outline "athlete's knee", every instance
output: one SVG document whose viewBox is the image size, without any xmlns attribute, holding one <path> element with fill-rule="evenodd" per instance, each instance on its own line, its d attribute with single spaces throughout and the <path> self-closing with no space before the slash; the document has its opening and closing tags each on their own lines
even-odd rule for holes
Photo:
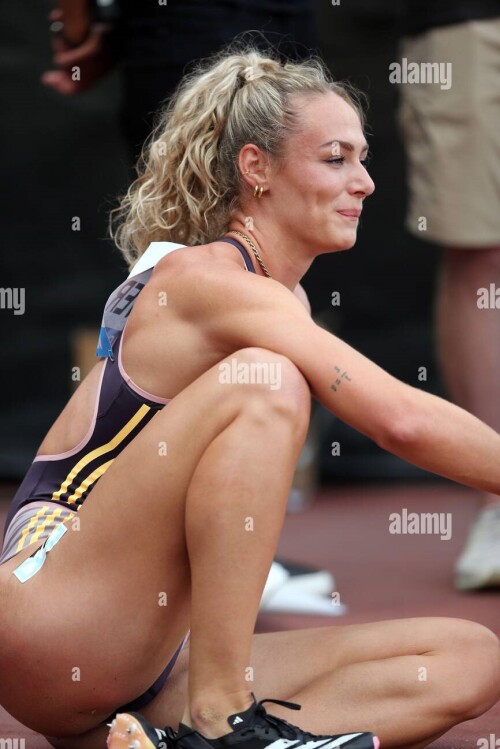
<svg viewBox="0 0 500 749">
<path fill-rule="evenodd" d="M 450 627 L 450 646 L 456 659 L 458 672 L 457 677 L 449 691 L 447 708 L 451 714 L 463 720 L 471 719 L 482 714 L 495 704 L 500 698 L 500 642 L 494 633 L 486 627 L 472 621 L 456 619 Z"/>
<path fill-rule="evenodd" d="M 287 357 L 267 349 L 256 347 L 250 347 L 238 350 L 219 364 L 219 379 L 233 384 L 238 395 L 241 399 L 241 408 L 259 415 L 268 420 L 279 415 L 298 426 L 302 431 L 306 431 L 309 423 L 311 397 L 308 383 L 297 367 Z"/>
</svg>

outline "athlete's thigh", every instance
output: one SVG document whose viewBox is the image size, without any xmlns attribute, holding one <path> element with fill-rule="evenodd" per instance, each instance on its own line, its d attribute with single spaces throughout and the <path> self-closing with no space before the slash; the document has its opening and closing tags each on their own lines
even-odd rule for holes
<svg viewBox="0 0 500 749">
<path fill-rule="evenodd" d="M 351 625 L 343 625 L 254 634 L 250 662 L 243 676 L 258 700 L 267 697 L 289 700 L 317 678 L 349 664 L 428 652 L 449 646 L 459 631 L 471 624 L 471 632 L 478 625 L 460 620 L 442 618 L 412 618 Z M 141 711 L 155 726 L 171 725 L 175 727 L 182 714 L 187 696 L 188 658 L 189 648 L 186 647 L 171 676 L 154 700 Z"/>
<path fill-rule="evenodd" d="M 115 458 L 96 484 L 75 518 L 67 523 L 68 531 L 48 553 L 46 562 L 33 578 L 21 585 L 11 573 L 6 576 L 4 566 L 0 568 L 2 587 L 8 589 L 14 610 L 17 600 L 26 599 L 32 612 L 40 613 L 38 630 L 42 630 L 43 609 L 49 618 L 55 614 L 51 607 L 58 607 L 58 619 L 64 619 L 66 630 L 81 631 L 81 609 L 86 607 L 96 616 L 93 626 L 98 629 L 100 618 L 106 617 L 107 627 L 152 606 L 157 616 L 169 617 L 169 606 L 185 591 L 188 575 L 184 522 L 186 492 L 199 459 L 210 442 L 234 416 L 235 403 L 231 386 L 222 391 L 213 367 L 181 392 L 156 415 Z M 8 560 L 9 567 L 16 566 L 16 560 Z"/>
<path fill-rule="evenodd" d="M 275 696 L 280 699 L 289 699 L 317 678 L 349 665 L 364 662 L 425 653 L 449 647 L 461 627 L 460 620 L 423 617 L 421 618 L 399 619 L 348 625 L 337 625 L 254 635 L 249 675 L 253 678 L 250 684 L 257 697 Z M 477 626 L 470 622 L 471 628 Z"/>
<path fill-rule="evenodd" d="M 15 641 L 9 653 L 0 652 L 0 667 L 18 687 L 19 694 L 9 693 L 6 697 L 14 708 L 27 685 L 20 676 L 36 653 L 37 671 L 30 675 L 29 688 L 34 694 L 47 692 L 50 683 L 54 715 L 61 708 L 97 715 L 135 698 L 160 675 L 189 626 L 190 574 L 185 535 L 185 497 L 195 468 L 210 442 L 235 419 L 256 389 L 241 385 L 221 386 L 217 364 L 181 392 L 139 432 L 117 457 L 97 483 L 78 514 L 79 525 L 69 522 L 69 529 L 47 555 L 46 562 L 33 578 L 22 584 L 11 574 L 1 573 L 0 585 L 10 601 L 8 625 Z M 273 397 L 268 388 L 257 386 L 259 399 Z M 248 349 L 248 357 L 260 356 L 259 350 Z M 5 697 L 0 680 L 0 700 Z"/>
<path fill-rule="evenodd" d="M 393 620 L 343 626 L 339 625 L 277 632 L 254 634 L 250 662 L 245 673 L 249 688 L 257 698 L 292 699 L 313 681 L 341 667 L 362 662 L 379 660 L 406 655 L 425 654 L 449 648 L 455 643 L 457 647 L 467 648 L 467 639 L 477 636 L 478 624 L 462 620 L 434 617 Z M 189 650 L 188 645 L 181 653 L 168 679 L 161 690 L 151 702 L 140 711 L 152 725 L 160 727 L 168 725 L 176 729 L 187 701 Z M 107 730 L 102 727 L 83 736 L 75 737 L 55 745 L 59 749 L 94 749 L 101 745 Z M 349 670 L 345 669 L 344 678 L 349 681 Z M 270 704 L 266 707 L 272 714 L 274 705 Z"/>
<path fill-rule="evenodd" d="M 78 667 L 87 677 L 83 683 L 89 687 L 92 679 L 98 706 L 100 689 L 113 699 L 113 681 L 120 683 L 141 673 L 146 689 L 162 671 L 157 665 L 165 664 L 189 627 L 189 567 L 184 534 L 184 499 L 189 470 L 176 456 L 163 457 L 158 449 L 163 437 L 175 442 L 167 407 L 153 418 L 115 460 L 93 489 L 75 519 L 68 521 L 67 531 L 47 554 L 46 562 L 32 578 L 21 584 L 12 573 L 7 578 L 2 570 L 1 586 L 10 600 L 10 623 L 17 632 L 16 651 L 31 654 L 36 648 L 37 658 L 54 682 L 64 684 L 64 674 L 71 676 L 71 666 Z M 131 699 L 139 693 L 138 686 L 133 686 Z M 128 694 L 120 696 L 126 703 Z"/>
<path fill-rule="evenodd" d="M 229 387 L 222 393 L 214 367 L 189 386 L 152 419 L 123 450 L 100 479 L 78 513 L 78 525 L 69 520 L 68 530 L 48 553 L 43 568 L 23 584 L 12 573 L 12 569 L 0 571 L 2 594 L 9 602 L 8 610 L 1 615 L 2 640 L 8 627 L 12 647 L 0 650 L 0 669 L 16 687 L 7 692 L 7 679 L 0 680 L 0 701 L 5 698 L 14 710 L 26 690 L 43 694 L 50 692 L 54 714 L 63 709 L 99 714 L 134 699 L 157 679 L 189 627 L 190 579 L 185 537 L 184 509 L 186 492 L 197 462 L 212 439 L 234 418 L 237 404 Z M 22 674 L 28 672 L 35 656 L 37 665 L 27 683 Z"/>
<path fill-rule="evenodd" d="M 281 698 L 286 699 L 299 691 L 313 679 L 352 664 L 411 655 L 426 655 L 447 652 L 456 654 L 463 664 L 469 659 L 473 660 L 483 645 L 486 652 L 493 652 L 491 646 L 496 638 L 488 629 L 475 622 L 458 618 L 440 617 L 416 617 L 349 625 L 331 626 L 255 635 L 252 654 L 252 663 L 255 688 L 266 692 L 273 691 Z"/>
<path fill-rule="evenodd" d="M 258 700 L 266 698 L 292 700 L 312 682 L 343 667 L 343 683 L 348 691 L 353 684 L 360 695 L 364 687 L 353 669 L 352 685 L 349 665 L 366 662 L 375 662 L 403 656 L 426 655 L 456 651 L 457 674 L 469 657 L 474 657 L 474 645 L 487 634 L 492 635 L 486 629 L 470 621 L 440 617 L 395 620 L 344 626 L 334 626 L 258 634 L 254 634 L 250 662 L 244 673 L 249 689 L 254 692 Z M 176 729 L 187 700 L 189 653 L 187 646 L 179 658 L 168 680 L 152 702 L 140 710 L 152 725 L 162 727 L 168 724 Z M 92 749 L 93 736 L 102 738 L 102 728 L 92 734 L 88 734 L 80 747 L 78 736 L 68 749 Z M 272 714 L 274 709 L 271 703 L 267 708 Z"/>
</svg>

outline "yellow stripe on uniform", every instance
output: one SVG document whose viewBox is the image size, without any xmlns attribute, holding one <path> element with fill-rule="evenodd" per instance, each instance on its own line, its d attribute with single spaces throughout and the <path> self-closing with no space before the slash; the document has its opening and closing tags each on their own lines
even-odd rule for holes
<svg viewBox="0 0 500 749">
<path fill-rule="evenodd" d="M 90 474 L 87 477 L 76 490 L 73 494 L 68 497 L 65 501 L 70 502 L 76 502 L 88 488 L 92 484 L 105 473 L 109 466 L 113 463 L 114 458 L 106 463 L 101 465 Z"/>
<path fill-rule="evenodd" d="M 78 473 L 87 465 L 95 459 L 104 454 L 112 450 L 120 444 L 144 417 L 151 409 L 151 407 L 143 404 L 136 413 L 113 438 L 107 443 L 93 450 L 81 459 L 71 470 L 67 477 L 58 490 L 53 493 L 51 499 L 54 500 L 59 500 L 61 495 L 65 493 Z"/>
<path fill-rule="evenodd" d="M 36 524 L 39 519 L 44 515 L 46 511 L 51 509 L 50 504 L 39 509 L 36 514 L 32 516 L 28 524 L 23 529 L 18 543 L 16 548 L 16 552 L 22 550 L 26 537 Z"/>
<path fill-rule="evenodd" d="M 63 507 L 59 505 L 53 512 L 49 514 L 37 528 L 35 532 L 31 537 L 28 542 L 28 546 L 32 544 L 37 541 L 39 537 L 48 524 L 61 514 Z"/>
</svg>

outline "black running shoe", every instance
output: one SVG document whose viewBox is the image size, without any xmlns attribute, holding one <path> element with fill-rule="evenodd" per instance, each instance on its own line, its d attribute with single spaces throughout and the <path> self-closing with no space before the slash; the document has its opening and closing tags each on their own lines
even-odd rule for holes
<svg viewBox="0 0 500 749">
<path fill-rule="evenodd" d="M 164 737 L 160 738 L 158 729 L 151 728 L 145 719 L 135 714 L 118 714 L 108 737 L 108 749 L 290 749 L 334 749 L 339 746 L 348 749 L 379 749 L 379 739 L 370 732 L 362 732 L 334 735 L 315 735 L 290 724 L 285 720 L 268 714 L 263 706 L 263 702 L 271 702 L 292 709 L 301 710 L 300 705 L 279 700 L 265 699 L 257 702 L 252 692 L 253 705 L 245 711 L 239 712 L 229 716 L 228 723 L 232 731 L 216 739 L 208 739 L 192 728 L 180 723 L 178 732 L 174 733 L 171 728 L 165 729 L 166 733 Z"/>
</svg>

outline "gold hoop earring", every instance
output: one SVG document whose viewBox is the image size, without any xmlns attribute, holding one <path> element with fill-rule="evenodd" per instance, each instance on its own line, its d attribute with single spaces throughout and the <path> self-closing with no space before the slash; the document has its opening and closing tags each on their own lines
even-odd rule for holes
<svg viewBox="0 0 500 749">
<path fill-rule="evenodd" d="M 261 198 L 264 190 L 263 186 L 260 186 L 260 188 L 257 184 L 254 188 L 253 192 L 253 196 L 256 197 Z"/>
</svg>

